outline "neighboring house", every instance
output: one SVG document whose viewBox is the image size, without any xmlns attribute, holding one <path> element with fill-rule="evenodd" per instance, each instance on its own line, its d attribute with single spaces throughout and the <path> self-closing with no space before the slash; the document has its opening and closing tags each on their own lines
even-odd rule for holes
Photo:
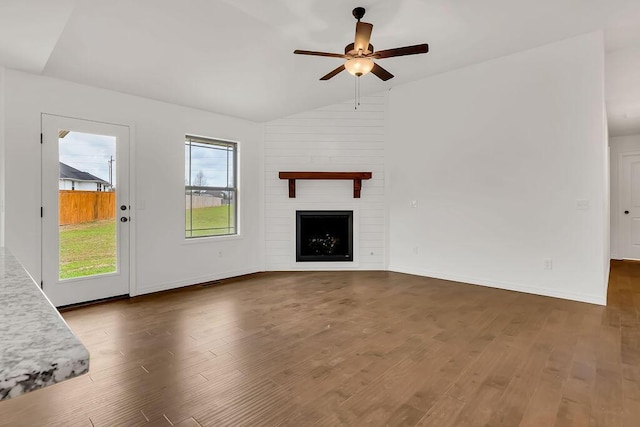
<svg viewBox="0 0 640 427">
<path fill-rule="evenodd" d="M 91 191 L 112 191 L 113 189 L 111 184 L 87 172 L 81 171 L 61 162 L 60 164 L 59 190 L 66 190 Z"/>
</svg>

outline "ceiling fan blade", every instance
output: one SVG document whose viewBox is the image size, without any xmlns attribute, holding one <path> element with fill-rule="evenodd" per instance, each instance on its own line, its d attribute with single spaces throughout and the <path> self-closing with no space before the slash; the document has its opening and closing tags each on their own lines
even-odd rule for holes
<svg viewBox="0 0 640 427">
<path fill-rule="evenodd" d="M 373 27 L 373 25 L 369 23 L 358 21 L 356 27 L 354 46 L 356 53 L 361 50 L 364 53 L 366 53 L 368 49 L 371 35 Z"/>
<path fill-rule="evenodd" d="M 303 50 L 296 50 L 295 49 L 294 54 L 309 55 L 316 56 L 331 57 L 347 59 L 347 56 L 343 54 L 330 53 L 324 52 L 311 51 Z"/>
<path fill-rule="evenodd" d="M 389 72 L 385 69 L 376 64 L 375 63 L 371 71 L 371 72 L 379 78 L 384 81 L 386 81 L 394 77 L 394 75 Z"/>
<path fill-rule="evenodd" d="M 328 80 L 330 79 L 344 70 L 345 70 L 345 68 L 344 64 L 343 64 L 324 76 L 319 79 L 322 80 Z"/>
<path fill-rule="evenodd" d="M 378 59 L 388 58 L 393 57 L 411 55 L 428 53 L 429 49 L 428 44 L 418 44 L 420 45 L 409 46 L 391 49 L 374 52 L 371 57 Z"/>
</svg>

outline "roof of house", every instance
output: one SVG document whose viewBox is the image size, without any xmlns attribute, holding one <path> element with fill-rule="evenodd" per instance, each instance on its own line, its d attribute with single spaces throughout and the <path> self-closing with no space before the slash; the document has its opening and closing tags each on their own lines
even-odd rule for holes
<svg viewBox="0 0 640 427">
<path fill-rule="evenodd" d="M 60 162 L 60 179 L 66 179 L 76 181 L 82 181 L 97 182 L 109 185 L 109 183 L 100 178 L 93 175 L 87 172 L 81 171 L 66 164 Z"/>
</svg>

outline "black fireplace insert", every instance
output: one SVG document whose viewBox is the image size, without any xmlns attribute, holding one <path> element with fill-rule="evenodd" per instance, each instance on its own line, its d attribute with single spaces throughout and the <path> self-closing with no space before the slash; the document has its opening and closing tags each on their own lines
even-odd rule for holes
<svg viewBox="0 0 640 427">
<path fill-rule="evenodd" d="M 296 262 L 353 261 L 353 211 L 296 211 Z"/>
</svg>

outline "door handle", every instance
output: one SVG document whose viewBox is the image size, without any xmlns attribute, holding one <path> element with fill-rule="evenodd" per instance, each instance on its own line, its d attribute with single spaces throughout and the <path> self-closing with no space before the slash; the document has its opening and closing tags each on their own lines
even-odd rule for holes
<svg viewBox="0 0 640 427">
<path fill-rule="evenodd" d="M 121 205 L 120 209 L 123 211 L 127 209 L 126 205 Z"/>
<path fill-rule="evenodd" d="M 628 215 L 629 213 L 628 209 L 627 211 L 626 209 L 624 212 L 625 215 Z"/>
<path fill-rule="evenodd" d="M 124 223 L 124 222 L 128 222 L 128 218 L 126 217 L 122 217 L 121 216 L 120 221 Z"/>
</svg>

